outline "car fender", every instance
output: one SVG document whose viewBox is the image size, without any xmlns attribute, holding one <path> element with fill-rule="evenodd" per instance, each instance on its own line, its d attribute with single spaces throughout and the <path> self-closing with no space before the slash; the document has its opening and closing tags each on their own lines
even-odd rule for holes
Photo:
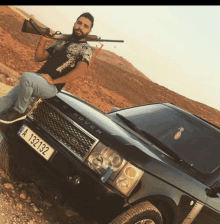
<svg viewBox="0 0 220 224">
<path fill-rule="evenodd" d="M 127 201 L 128 204 L 132 206 L 139 203 L 143 201 L 149 201 L 152 203 L 161 201 L 169 204 L 169 205 L 172 209 L 174 216 L 174 222 L 172 223 L 177 223 L 177 222 L 179 218 L 180 211 L 182 208 L 186 208 L 190 209 L 190 203 L 193 199 L 193 201 L 198 201 L 190 195 L 185 192 L 166 182 L 148 173 L 145 173 L 137 186 L 129 197 Z M 183 215 L 186 217 L 187 213 Z"/>
</svg>

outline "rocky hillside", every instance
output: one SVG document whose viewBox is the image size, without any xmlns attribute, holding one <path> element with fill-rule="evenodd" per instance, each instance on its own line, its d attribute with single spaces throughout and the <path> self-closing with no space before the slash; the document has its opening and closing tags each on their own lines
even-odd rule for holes
<svg viewBox="0 0 220 224">
<path fill-rule="evenodd" d="M 110 111 L 114 107 L 124 108 L 138 105 L 162 102 L 167 102 L 172 103 L 191 113 L 198 115 L 220 126 L 220 111 L 205 105 L 189 99 L 153 82 L 142 73 L 135 68 L 132 64 L 121 57 L 109 51 L 102 49 L 88 70 L 85 77 L 81 80 L 77 80 L 72 83 L 68 83 L 65 87 L 66 90 L 83 99 L 102 110 L 106 112 Z M 34 54 L 40 38 L 38 35 L 23 33 L 21 31 L 24 19 L 23 17 L 15 12 L 7 6 L 0 6 L 0 81 L 12 86 L 17 83 L 21 74 L 26 71 L 34 72 L 35 71 L 42 66 L 43 62 L 39 63 L 34 62 Z M 52 43 L 52 39 L 48 44 L 48 45 Z M 30 17 L 27 13 L 25 15 Z"/>
</svg>

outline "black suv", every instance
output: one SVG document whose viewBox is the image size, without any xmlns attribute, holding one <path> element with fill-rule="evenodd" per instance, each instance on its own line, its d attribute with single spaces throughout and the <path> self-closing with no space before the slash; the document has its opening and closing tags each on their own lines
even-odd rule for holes
<svg viewBox="0 0 220 224">
<path fill-rule="evenodd" d="M 207 224 L 220 224 L 220 131 L 218 127 L 171 104 L 166 103 L 138 106 L 120 110 L 116 108 L 109 113 L 104 112 L 65 91 L 61 91 L 57 96 L 46 100 L 38 99 L 25 120 L 17 122 L 9 126 L 5 132 L 5 138 L 0 144 L 1 162 L 6 170 L 16 165 L 16 174 L 22 178 L 25 177 L 30 179 L 47 180 L 45 186 L 52 193 L 56 191 L 49 187 L 51 183 L 62 194 L 58 194 L 61 203 L 68 199 L 79 197 L 78 205 L 85 206 L 90 205 L 93 212 L 99 216 L 104 223 L 119 224 L 157 224 L 161 223 L 168 224 L 176 223 L 188 224 L 192 223 Z M 6 147 L 7 143 L 11 147 Z"/>
</svg>

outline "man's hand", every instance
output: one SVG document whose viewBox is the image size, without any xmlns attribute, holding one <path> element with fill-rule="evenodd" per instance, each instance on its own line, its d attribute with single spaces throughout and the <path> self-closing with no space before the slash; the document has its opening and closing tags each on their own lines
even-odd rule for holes
<svg viewBox="0 0 220 224">
<path fill-rule="evenodd" d="M 41 62 L 47 60 L 50 56 L 50 55 L 45 49 L 47 41 L 47 40 L 51 39 L 50 40 L 52 39 L 42 36 L 41 37 L 41 38 L 37 48 L 35 52 L 35 61 L 37 62 Z M 54 33 L 54 31 L 50 30 L 50 35 L 53 35 Z"/>
<path fill-rule="evenodd" d="M 52 36 L 56 33 L 50 29 L 49 35 L 48 37 L 44 36 L 41 36 L 41 39 L 44 41 L 51 40 L 51 38 L 49 36 Z"/>
<path fill-rule="evenodd" d="M 38 75 L 45 79 L 48 83 L 49 84 L 54 84 L 54 80 L 52 79 L 50 75 L 46 74 L 42 74 Z"/>
</svg>

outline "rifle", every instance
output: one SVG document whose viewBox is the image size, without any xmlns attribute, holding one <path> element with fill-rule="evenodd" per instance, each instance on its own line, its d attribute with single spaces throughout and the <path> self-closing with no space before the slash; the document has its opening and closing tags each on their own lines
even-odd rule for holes
<svg viewBox="0 0 220 224">
<path fill-rule="evenodd" d="M 25 19 L 22 28 L 22 32 L 25 32 L 33 34 L 42 35 L 48 38 L 49 38 L 57 40 L 69 40 L 72 36 L 72 34 L 62 34 L 60 31 L 56 31 L 55 34 L 51 35 L 50 32 L 50 28 L 43 28 L 36 24 L 36 22 L 31 18 L 28 20 Z M 88 35 L 85 39 L 86 41 L 90 41 L 113 42 L 124 42 L 124 40 L 118 40 L 100 39 L 102 38 L 95 35 Z"/>
</svg>

